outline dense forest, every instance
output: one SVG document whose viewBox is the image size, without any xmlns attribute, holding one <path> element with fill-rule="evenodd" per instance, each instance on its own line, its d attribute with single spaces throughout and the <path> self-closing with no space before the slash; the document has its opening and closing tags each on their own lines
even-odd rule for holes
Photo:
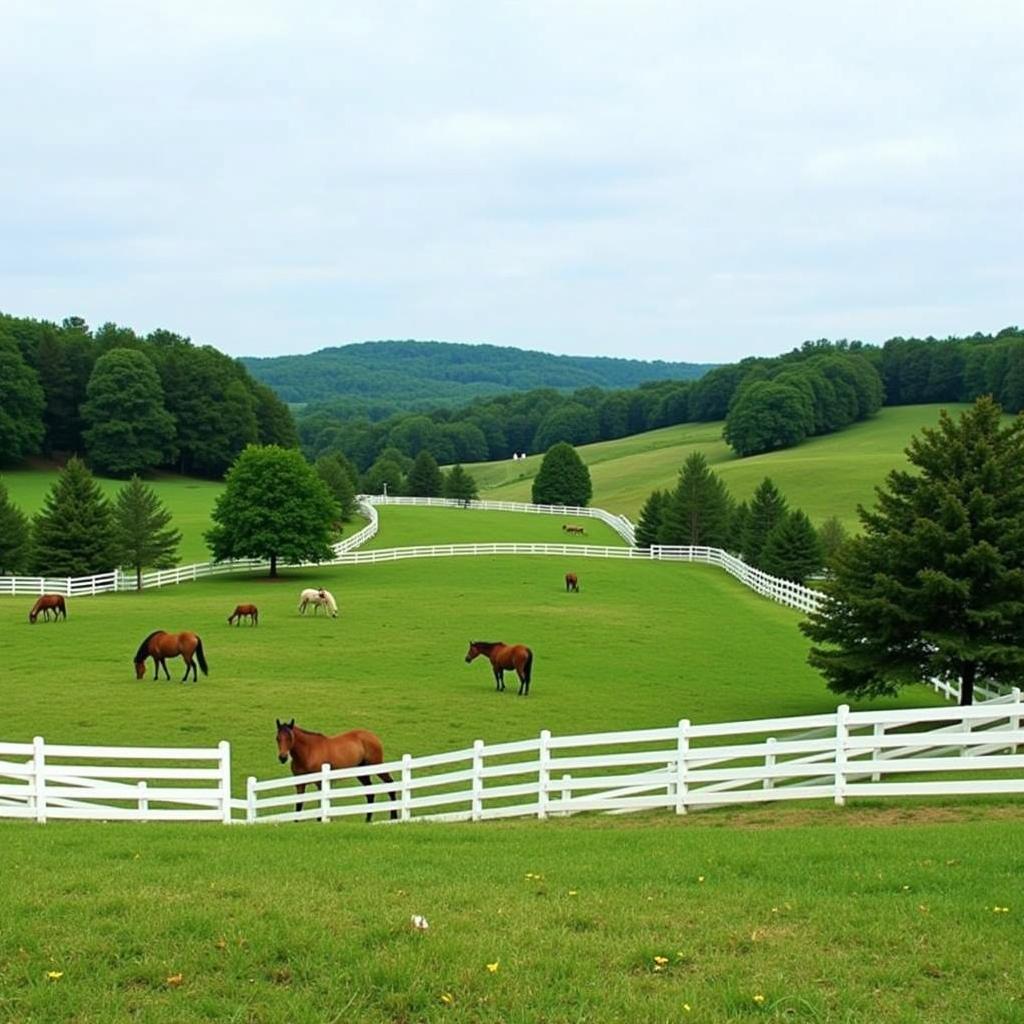
<svg viewBox="0 0 1024 1024">
<path fill-rule="evenodd" d="M 627 388 L 658 379 L 695 379 L 710 366 L 686 363 L 652 362 L 618 358 L 566 356 L 483 344 L 472 345 L 429 341 L 376 341 L 324 349 L 313 354 L 241 359 L 255 378 L 272 387 L 283 400 L 295 404 L 336 399 L 334 410 L 351 409 L 370 419 L 381 419 L 370 410 L 383 406 L 388 412 L 458 405 L 486 395 L 544 388 L 567 390 L 589 387 Z"/>
<path fill-rule="evenodd" d="M 34 456 L 61 459 L 72 454 L 84 455 L 95 470 L 117 477 L 161 467 L 199 476 L 220 477 L 247 443 L 272 443 L 293 448 L 299 442 L 291 412 L 269 387 L 254 380 L 239 362 L 209 346 L 194 346 L 188 339 L 161 329 L 144 336 L 110 322 L 93 331 L 81 318 L 67 318 L 60 324 L 0 314 L 0 464 L 12 464 Z"/>
</svg>

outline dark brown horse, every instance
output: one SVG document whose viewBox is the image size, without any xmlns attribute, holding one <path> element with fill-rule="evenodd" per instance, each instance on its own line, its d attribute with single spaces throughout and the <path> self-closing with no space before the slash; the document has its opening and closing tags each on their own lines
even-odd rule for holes
<svg viewBox="0 0 1024 1024">
<path fill-rule="evenodd" d="M 471 641 L 465 659 L 468 664 L 482 654 L 489 658 L 496 682 L 496 691 L 504 691 L 503 674 L 505 670 L 515 670 L 520 681 L 519 695 L 528 695 L 530 685 L 533 656 L 531 649 L 524 645 L 508 645 L 498 642 Z"/>
<path fill-rule="evenodd" d="M 293 719 L 288 722 L 276 721 L 279 760 L 283 765 L 290 757 L 292 775 L 303 775 L 320 771 L 325 763 L 334 768 L 371 766 L 383 763 L 383 750 L 381 740 L 371 731 L 358 729 L 332 736 L 328 736 L 296 727 Z M 371 775 L 376 773 L 383 782 L 394 784 L 390 772 L 368 772 L 357 777 L 364 786 L 371 786 Z M 366 794 L 367 803 L 372 806 L 366 815 L 366 822 L 372 821 L 373 792 Z M 301 795 L 305 790 L 306 784 L 296 784 L 296 791 Z M 399 813 L 393 808 L 389 816 L 395 820 Z M 392 791 L 389 795 L 392 802 L 396 801 L 396 794 Z M 297 812 L 304 810 L 301 802 L 296 805 Z"/>
<path fill-rule="evenodd" d="M 585 530 L 582 526 L 567 524 L 563 524 L 562 527 L 563 532 L 573 535 L 585 535 Z"/>
<path fill-rule="evenodd" d="M 565 582 L 566 592 L 579 592 L 579 584 L 577 574 L 569 572 L 565 574 Z"/>
<path fill-rule="evenodd" d="M 201 639 L 193 632 L 183 632 L 174 634 L 159 630 L 146 637 L 139 647 L 134 658 L 137 679 L 143 679 L 145 672 L 145 662 L 148 657 L 152 657 L 154 661 L 154 681 L 158 679 L 160 667 L 163 667 L 166 678 L 170 679 L 166 664 L 166 658 L 182 656 L 186 664 L 186 672 L 181 682 L 186 682 L 191 672 L 195 681 L 198 681 L 196 662 L 205 675 L 209 674 Z"/>
<path fill-rule="evenodd" d="M 249 617 L 254 626 L 258 625 L 258 618 L 259 614 L 256 606 L 252 604 L 237 605 L 232 615 L 228 617 L 228 623 L 236 622 L 239 626 L 243 617 Z"/>
<path fill-rule="evenodd" d="M 65 599 L 62 595 L 48 594 L 43 594 L 36 601 L 29 614 L 29 623 L 35 623 L 39 614 L 43 613 L 44 621 L 48 621 L 52 609 L 55 622 L 62 616 L 66 621 L 67 613 Z"/>
</svg>

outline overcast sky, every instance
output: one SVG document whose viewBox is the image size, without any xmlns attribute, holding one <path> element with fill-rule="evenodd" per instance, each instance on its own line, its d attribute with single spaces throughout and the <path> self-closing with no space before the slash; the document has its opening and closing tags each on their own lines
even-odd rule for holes
<svg viewBox="0 0 1024 1024">
<path fill-rule="evenodd" d="M 712 362 L 785 350 L 808 338 L 964 333 L 1021 323 L 1024 294 L 1024 4 L 1017 0 L 840 2 L 494 2 L 120 2 L 4 0 L 0 13 L 0 310 L 52 320 L 79 313 L 95 326 L 109 319 L 145 332 L 161 325 L 238 355 L 290 353 L 381 337 L 481 341 L 556 352 Z"/>
</svg>

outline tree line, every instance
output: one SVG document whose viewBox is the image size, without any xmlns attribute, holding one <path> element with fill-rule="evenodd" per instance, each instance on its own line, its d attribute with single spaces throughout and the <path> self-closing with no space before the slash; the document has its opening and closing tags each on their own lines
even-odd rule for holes
<svg viewBox="0 0 1024 1024">
<path fill-rule="evenodd" d="M 254 380 L 239 362 L 210 346 L 194 346 L 189 339 L 161 329 L 144 336 L 110 322 L 95 330 L 75 316 L 59 324 L 0 314 L 0 464 L 12 464 L 33 456 L 83 456 L 97 472 L 123 478 L 159 467 L 219 479 L 247 444 L 256 443 L 296 447 L 299 441 L 291 412 L 269 387 Z"/>
</svg>

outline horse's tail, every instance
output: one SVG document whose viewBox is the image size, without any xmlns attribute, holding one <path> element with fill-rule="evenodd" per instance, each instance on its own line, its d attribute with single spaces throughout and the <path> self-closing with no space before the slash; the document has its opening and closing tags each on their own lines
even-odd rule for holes
<svg viewBox="0 0 1024 1024">
<path fill-rule="evenodd" d="M 197 635 L 196 657 L 200 668 L 204 675 L 208 675 L 208 666 L 205 657 L 201 639 Z"/>
<path fill-rule="evenodd" d="M 529 685 L 531 678 L 533 658 L 533 654 L 532 649 L 528 648 L 524 668 L 524 682 Z"/>
</svg>

